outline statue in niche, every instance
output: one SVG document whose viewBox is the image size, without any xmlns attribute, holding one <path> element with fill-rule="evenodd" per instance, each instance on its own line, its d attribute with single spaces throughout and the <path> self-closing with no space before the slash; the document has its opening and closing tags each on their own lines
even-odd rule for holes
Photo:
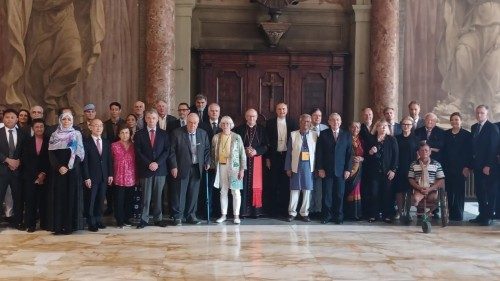
<svg viewBox="0 0 500 281">
<path fill-rule="evenodd" d="M 500 64 L 500 0 L 446 0 L 443 6 L 445 26 L 444 32 L 438 44 L 438 67 L 443 77 L 442 88 L 449 94 L 445 101 L 439 101 L 434 110 L 442 119 L 448 120 L 450 113 L 458 111 L 464 113 L 467 124 L 475 120 L 473 113 L 476 106 L 480 104 L 486 104 L 490 106 L 495 119 L 500 119 L 500 68 L 497 68 Z"/>
<path fill-rule="evenodd" d="M 79 81 L 83 81 L 91 72 L 94 65 L 101 52 L 101 43 L 104 37 L 104 10 L 102 0 L 6 0 L 4 7 L 8 32 L 8 42 L 13 51 L 12 61 L 1 80 L 6 89 L 6 95 L 5 100 L 8 105 L 27 108 L 35 104 L 45 106 L 49 123 L 55 120 L 55 113 L 59 107 L 71 107 L 77 112 L 81 111 L 79 105 L 72 99 L 72 93 L 75 86 Z"/>
</svg>

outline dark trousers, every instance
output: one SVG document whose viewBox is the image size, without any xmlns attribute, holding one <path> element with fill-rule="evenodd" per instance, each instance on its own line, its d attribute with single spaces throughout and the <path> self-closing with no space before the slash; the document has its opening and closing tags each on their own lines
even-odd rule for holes
<svg viewBox="0 0 500 281">
<path fill-rule="evenodd" d="M 9 172 L 0 176 L 0 202 L 4 202 L 6 192 L 9 185 L 10 185 L 12 195 L 13 203 L 13 208 L 14 212 L 13 219 L 12 223 L 17 226 L 17 225 L 22 223 L 23 219 L 23 215 L 24 207 L 22 187 L 19 180 L 19 174 L 16 170 L 15 172 Z"/>
<path fill-rule="evenodd" d="M 267 208 L 272 216 L 288 216 L 288 206 L 290 195 L 289 178 L 286 174 L 284 167 L 286 156 L 286 152 L 273 152 L 270 158 L 271 162 L 270 175 L 270 182 L 271 184 L 267 186 L 268 194 L 267 192 L 268 201 L 263 203 L 270 207 Z"/>
<path fill-rule="evenodd" d="M 106 212 L 108 213 L 112 213 L 114 204 L 113 202 L 114 198 L 114 185 L 109 185 L 111 186 L 107 186 L 105 195 L 106 201 Z"/>
<path fill-rule="evenodd" d="M 133 203 L 134 187 L 115 186 L 114 191 L 114 215 L 118 226 L 123 226 L 124 222 L 129 220 L 132 216 Z"/>
<path fill-rule="evenodd" d="M 368 188 L 371 190 L 370 195 L 371 200 L 368 213 L 370 218 L 378 218 L 381 213 L 382 218 L 391 218 L 394 214 L 394 201 L 395 203 L 394 193 L 391 187 L 391 181 L 387 180 L 387 175 L 384 173 L 377 173 L 369 176 Z"/>
<path fill-rule="evenodd" d="M 92 183 L 90 194 L 90 200 L 88 203 L 88 215 L 87 222 L 89 226 L 95 226 L 102 223 L 102 214 L 104 206 L 104 200 L 106 195 L 107 185 L 104 181 L 100 183 Z"/>
<path fill-rule="evenodd" d="M 465 195 L 465 178 L 461 175 L 457 175 L 450 173 L 446 174 L 445 183 L 447 195 L 448 203 L 449 217 L 451 220 L 455 220 L 459 221 L 463 220 L 464 205 Z"/>
<path fill-rule="evenodd" d="M 345 181 L 343 177 L 332 176 L 323 178 L 322 185 L 323 189 L 322 200 L 322 212 L 323 220 L 329 221 L 333 219 L 336 220 L 343 220 L 343 201 L 345 190 Z"/>
<path fill-rule="evenodd" d="M 45 185 L 39 185 L 31 182 L 29 183 L 25 183 L 24 187 L 25 209 L 25 223 L 28 228 L 36 228 L 37 214 L 40 218 L 40 226 L 42 229 L 45 228 L 46 208 L 46 189 Z"/>
<path fill-rule="evenodd" d="M 216 189 L 214 186 L 215 177 L 216 173 L 215 169 L 212 169 L 207 172 L 201 178 L 200 189 L 198 199 L 198 205 L 197 216 L 202 219 L 207 219 L 207 190 L 208 192 L 209 203 L 210 211 L 210 217 L 218 217 L 221 215 L 219 197 L 220 199 L 220 189 Z M 207 189 L 206 182 L 205 176 L 208 177 L 208 187 Z"/>
<path fill-rule="evenodd" d="M 173 179 L 173 188 L 172 205 L 173 215 L 174 219 L 182 219 L 185 217 L 187 221 L 196 219 L 196 214 L 199 190 L 200 186 L 200 179 L 199 164 L 192 164 L 187 177 L 183 179 L 179 178 Z"/>
<path fill-rule="evenodd" d="M 483 220 L 487 220 L 492 219 L 495 207 L 496 194 L 497 190 L 497 175 L 493 173 L 488 176 L 483 174 L 482 170 L 476 170 L 475 168 L 474 172 L 475 190 L 479 205 L 479 217 Z"/>
</svg>

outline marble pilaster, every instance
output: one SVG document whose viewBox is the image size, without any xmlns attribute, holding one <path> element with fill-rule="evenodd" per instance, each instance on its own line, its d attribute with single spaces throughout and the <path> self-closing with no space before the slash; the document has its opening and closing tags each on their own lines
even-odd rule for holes
<svg viewBox="0 0 500 281">
<path fill-rule="evenodd" d="M 190 103 L 191 97 L 191 46 L 192 12 L 195 5 L 195 0 L 175 0 L 175 52 L 176 56 L 175 89 L 177 103 L 183 102 Z M 176 108 L 177 104 L 172 104 L 171 107 Z"/>
<path fill-rule="evenodd" d="M 384 107 L 393 107 L 397 117 L 398 101 L 398 50 L 399 24 L 399 0 L 377 0 L 372 1 L 371 14 L 371 39 L 370 62 L 370 91 L 372 94 L 373 107 L 375 116 L 382 117 L 382 112 Z"/>
<path fill-rule="evenodd" d="M 146 6 L 146 86 L 146 101 L 149 106 L 160 100 L 166 101 L 169 109 L 173 101 L 175 93 L 174 85 L 175 51 L 175 0 L 148 0 Z"/>
</svg>

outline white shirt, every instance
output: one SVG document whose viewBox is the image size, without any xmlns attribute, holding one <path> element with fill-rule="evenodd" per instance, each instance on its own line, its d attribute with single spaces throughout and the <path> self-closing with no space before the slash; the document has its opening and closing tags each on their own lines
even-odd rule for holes
<svg viewBox="0 0 500 281">
<path fill-rule="evenodd" d="M 278 133 L 277 150 L 278 152 L 282 152 L 287 150 L 287 135 L 286 118 L 277 118 L 277 129 Z"/>
<path fill-rule="evenodd" d="M 91 135 L 92 139 L 93 139 L 96 146 L 99 151 L 99 148 L 102 152 L 103 145 L 102 142 L 102 138 L 101 136 L 97 137 L 98 136 Z M 100 143 L 98 146 L 98 143 L 97 142 L 98 138 Z M 99 146 L 100 145 L 100 147 Z"/>
<path fill-rule="evenodd" d="M 12 127 L 12 133 L 14 141 L 14 146 L 17 146 L 17 130 L 15 126 L 13 129 Z M 4 126 L 3 122 L 2 124 L 3 126 L 1 127 L 5 127 L 6 137 L 7 143 L 9 143 L 9 131 L 10 129 Z"/>
<path fill-rule="evenodd" d="M 159 120 L 158 122 L 160 129 L 166 130 L 167 123 L 166 120 L 167 116 L 166 114 L 163 118 L 160 116 L 159 115 Z"/>
</svg>

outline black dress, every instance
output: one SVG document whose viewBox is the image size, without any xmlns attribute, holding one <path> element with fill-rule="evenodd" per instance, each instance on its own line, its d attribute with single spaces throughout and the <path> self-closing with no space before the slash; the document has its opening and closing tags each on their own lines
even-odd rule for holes
<svg viewBox="0 0 500 281">
<path fill-rule="evenodd" d="M 49 213 L 52 231 L 57 234 L 68 234 L 74 231 L 83 229 L 84 223 L 82 211 L 83 209 L 83 189 L 81 177 L 81 162 L 77 155 L 76 157 L 73 168 L 64 175 L 59 174 L 59 168 L 63 166 L 67 167 L 71 154 L 70 149 L 49 150 L 49 159 L 51 166 L 51 176 L 49 192 L 49 203 L 52 207 Z"/>
<path fill-rule="evenodd" d="M 464 177 L 462 172 L 464 167 L 472 168 L 472 134 L 462 128 L 457 134 L 453 134 L 451 128 L 445 132 L 444 142 L 444 146 L 442 150 L 443 161 L 442 165 L 445 175 L 445 184 L 448 196 L 449 219 L 461 221 L 463 218 L 465 190 L 465 186 L 466 178 Z"/>
<path fill-rule="evenodd" d="M 394 183 L 394 189 L 396 193 L 402 193 L 410 191 L 411 189 L 408 179 L 408 174 L 411 163 L 416 160 L 416 155 L 418 148 L 419 139 L 412 133 L 406 137 L 402 134 L 397 135 L 396 139 L 398 143 L 399 154 L 398 171 L 397 171 Z"/>
</svg>

